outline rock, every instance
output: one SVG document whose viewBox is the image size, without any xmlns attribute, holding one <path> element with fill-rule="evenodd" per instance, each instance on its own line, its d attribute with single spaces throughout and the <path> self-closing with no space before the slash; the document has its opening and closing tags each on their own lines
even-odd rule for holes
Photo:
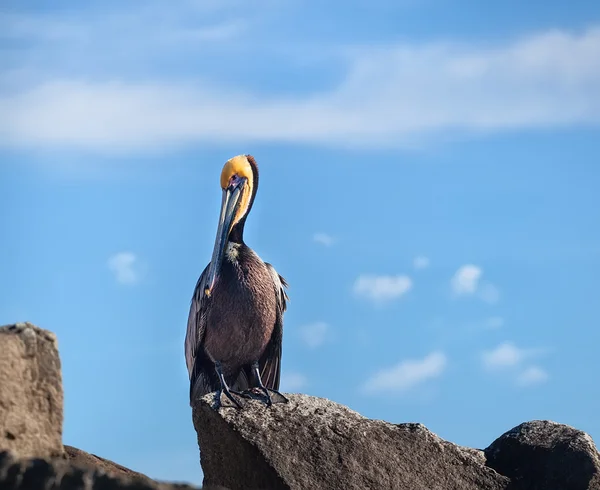
<svg viewBox="0 0 600 490">
<path fill-rule="evenodd" d="M 507 489 L 510 481 L 485 465 L 483 454 L 479 451 L 461 447 L 443 440 L 420 424 L 405 424 L 395 425 L 381 421 L 370 420 L 343 406 L 325 399 L 293 394 L 289 396 L 289 404 L 276 404 L 269 408 L 258 401 L 248 401 L 243 411 L 232 408 L 214 408 L 214 393 L 199 399 L 193 408 L 193 419 L 198 438 L 205 485 L 222 485 L 232 490 L 243 489 L 304 489 L 311 488 L 440 490 Z"/>
<path fill-rule="evenodd" d="M 151 484 L 152 480 L 144 474 L 134 471 L 111 461 L 93 454 L 88 453 L 72 446 L 64 445 L 66 459 L 73 465 L 84 468 L 95 469 L 99 470 L 103 472 L 117 476 L 121 476 L 138 480 L 147 484 Z"/>
<path fill-rule="evenodd" d="M 547 421 L 526 422 L 502 435 L 484 451 L 459 446 L 443 440 L 420 424 L 394 424 L 366 418 L 348 408 L 325 399 L 299 395 L 288 395 L 290 403 L 267 407 L 259 401 L 247 401 L 244 410 L 215 407 L 213 393 L 197 401 L 193 408 L 193 420 L 199 443 L 206 490 L 340 488 L 346 489 L 469 490 L 600 490 L 600 456 L 590 436 L 569 426 Z M 0 327 L 0 489 L 5 490 L 193 490 L 192 486 L 157 481 L 101 457 L 62 444 L 63 398 L 60 360 L 55 335 L 28 323 Z"/>
<path fill-rule="evenodd" d="M 12 450 L 19 457 L 50 457 L 62 455 L 63 396 L 61 370 L 56 338 L 54 334 L 28 323 L 17 324 L 0 327 L 0 411 L 0 449 Z"/>
<path fill-rule="evenodd" d="M 533 421 L 524 423 L 510 430 L 494 441 L 485 451 L 488 466 L 512 479 L 511 490 L 600 490 L 600 456 L 592 439 L 588 434 L 568 426 L 549 421 Z"/>
<path fill-rule="evenodd" d="M 145 481 L 135 478 L 124 476 L 117 476 L 98 469 L 92 469 L 85 466 L 80 467 L 62 459 L 36 459 L 32 458 L 18 459 L 11 452 L 0 452 L 0 489 L 5 490 L 192 490 L 196 488 L 185 484 L 172 484 L 153 481 L 149 479 Z"/>
<path fill-rule="evenodd" d="M 63 402 L 61 367 L 55 334 L 27 323 L 0 327 L 0 489 L 5 490 L 88 490 L 117 490 L 121 489 L 140 490 L 180 490 L 197 488 L 188 485 L 157 482 L 140 473 L 135 472 L 108 460 L 62 444 Z"/>
</svg>

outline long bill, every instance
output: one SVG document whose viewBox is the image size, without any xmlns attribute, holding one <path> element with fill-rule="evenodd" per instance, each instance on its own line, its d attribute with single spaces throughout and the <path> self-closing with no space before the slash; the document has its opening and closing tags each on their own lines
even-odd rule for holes
<svg viewBox="0 0 600 490">
<path fill-rule="evenodd" d="M 224 189 L 223 192 L 220 216 L 211 260 L 204 292 L 209 297 L 211 293 L 219 274 L 228 238 L 236 212 L 241 192 L 241 186 Z"/>
</svg>

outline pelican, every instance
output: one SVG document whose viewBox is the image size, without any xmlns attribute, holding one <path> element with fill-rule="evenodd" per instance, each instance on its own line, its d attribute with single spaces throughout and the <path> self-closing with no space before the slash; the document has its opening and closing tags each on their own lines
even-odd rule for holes
<svg viewBox="0 0 600 490">
<path fill-rule="evenodd" d="M 251 155 L 239 155 L 226 162 L 221 173 L 222 201 L 215 242 L 211 260 L 199 277 L 192 297 L 185 340 L 185 357 L 190 380 L 190 404 L 203 395 L 217 391 L 220 403 L 227 398 L 239 409 L 244 405 L 242 398 L 255 398 L 259 395 L 267 404 L 288 402 L 278 391 L 279 387 L 282 349 L 283 317 L 288 300 L 286 279 L 279 275 L 271 264 L 264 262 L 243 240 L 244 226 L 257 192 L 259 177 L 256 161 Z"/>
</svg>

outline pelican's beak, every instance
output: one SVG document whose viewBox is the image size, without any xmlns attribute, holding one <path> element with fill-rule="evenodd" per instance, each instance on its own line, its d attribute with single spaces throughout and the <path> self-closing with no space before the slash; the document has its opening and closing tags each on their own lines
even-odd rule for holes
<svg viewBox="0 0 600 490">
<path fill-rule="evenodd" d="M 219 274 L 229 234 L 231 230 L 233 221 L 237 210 L 245 179 L 238 179 L 227 188 L 223 190 L 221 209 L 212 257 L 209 267 L 207 280 L 204 286 L 204 292 L 208 297 L 211 294 L 217 278 Z"/>
</svg>

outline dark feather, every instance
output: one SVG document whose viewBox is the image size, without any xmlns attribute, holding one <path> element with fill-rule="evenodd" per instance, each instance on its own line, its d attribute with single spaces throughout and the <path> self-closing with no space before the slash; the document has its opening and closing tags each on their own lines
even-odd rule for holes
<svg viewBox="0 0 600 490">
<path fill-rule="evenodd" d="M 185 352 L 186 362 L 190 379 L 190 401 L 219 389 L 220 385 L 213 363 L 204 350 L 203 345 L 206 326 L 206 312 L 211 300 L 204 295 L 205 282 L 208 269 L 208 265 L 200 276 L 193 294 L 188 321 L 185 343 Z M 283 314 L 287 307 L 288 296 L 285 289 L 288 285 L 284 278 L 278 274 L 271 264 L 265 263 L 272 279 L 276 297 L 277 308 L 274 329 L 269 342 L 259 361 L 259 371 L 263 382 L 266 387 L 275 390 L 279 389 L 280 379 L 283 330 Z M 233 390 L 242 391 L 248 388 L 257 381 L 249 366 L 244 366 L 235 378 L 227 380 Z"/>
<path fill-rule="evenodd" d="M 220 388 L 220 383 L 212 362 L 205 353 L 203 349 L 199 349 L 195 359 L 191 377 L 190 378 L 190 401 L 198 398 L 208 393 L 213 392 Z"/>
<path fill-rule="evenodd" d="M 272 277 L 275 290 L 277 297 L 277 309 L 275 325 L 269 342 L 259 362 L 259 369 L 262 381 L 266 387 L 275 390 L 279 390 L 282 352 L 283 328 L 283 314 L 287 307 L 287 302 L 289 299 L 285 290 L 288 285 L 283 277 L 279 275 L 270 263 L 265 263 Z"/>
<path fill-rule="evenodd" d="M 192 298 L 188 320 L 185 342 L 185 353 L 186 363 L 190 380 L 190 400 L 211 392 L 219 388 L 219 382 L 213 364 L 204 351 L 202 347 L 206 325 L 206 310 L 210 299 L 204 295 L 204 288 L 208 271 L 208 265 L 198 279 Z"/>
</svg>

